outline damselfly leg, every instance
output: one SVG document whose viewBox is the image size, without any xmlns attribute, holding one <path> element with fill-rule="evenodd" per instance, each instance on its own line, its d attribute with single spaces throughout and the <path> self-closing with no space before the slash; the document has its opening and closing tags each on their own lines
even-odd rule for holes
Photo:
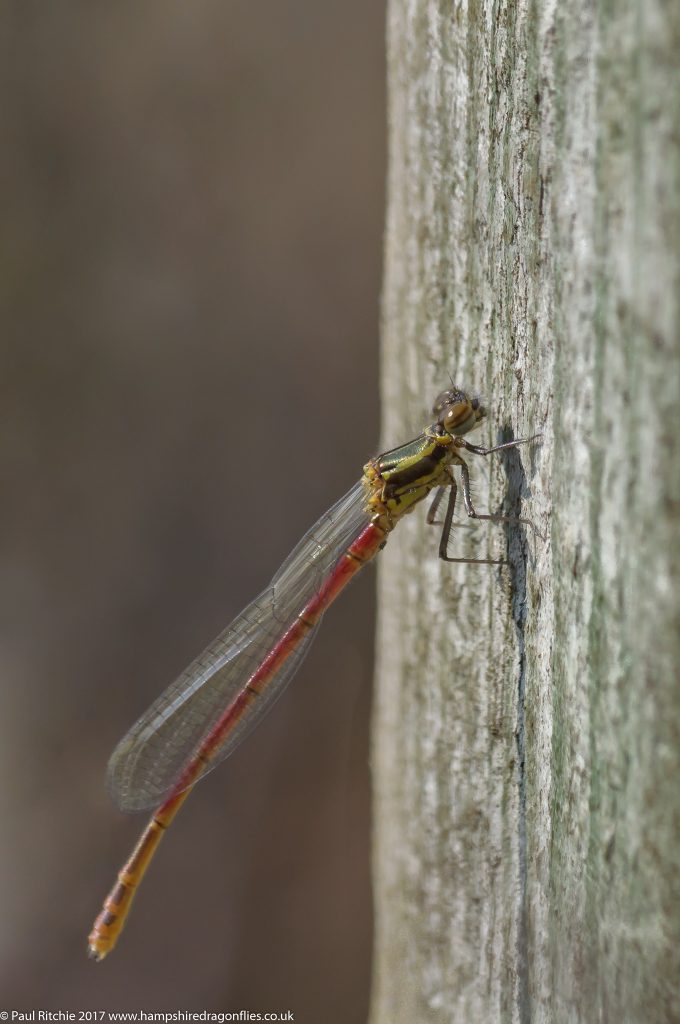
<svg viewBox="0 0 680 1024">
<path fill-rule="evenodd" d="M 460 467 L 461 485 L 466 512 L 469 518 L 494 522 L 519 523 L 528 526 L 540 536 L 539 532 L 531 520 L 521 517 L 477 512 L 471 499 L 469 469 L 466 462 L 459 456 L 455 456 L 453 462 Z M 457 498 L 457 484 L 451 472 L 448 502 L 439 547 L 439 558 L 448 562 L 472 564 L 504 564 L 504 559 L 476 559 L 448 556 L 448 548 Z M 456 440 L 456 446 L 483 456 L 503 450 L 513 448 L 537 439 L 542 435 L 538 434 L 531 437 L 514 440 L 490 447 L 474 445 L 461 437 Z M 435 518 L 446 487 L 440 486 L 436 491 L 426 517 L 428 525 L 438 524 L 442 521 Z"/>
</svg>

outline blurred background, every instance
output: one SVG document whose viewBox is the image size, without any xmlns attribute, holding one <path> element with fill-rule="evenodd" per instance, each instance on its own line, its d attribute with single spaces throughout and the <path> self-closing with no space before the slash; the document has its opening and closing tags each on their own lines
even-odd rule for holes
<svg viewBox="0 0 680 1024">
<path fill-rule="evenodd" d="M 371 949 L 368 742 L 373 631 L 373 573 L 370 569 L 334 607 L 294 684 L 248 742 L 196 790 L 168 835 L 138 897 L 120 947 L 100 966 L 85 959 L 86 934 L 145 819 L 118 813 L 105 792 L 105 766 L 115 743 L 153 699 L 265 584 L 307 527 L 353 483 L 378 443 L 378 331 L 385 164 L 384 5 L 350 0 L 216 0 L 43 4 L 21 0 L 0 12 L 3 236 L 1 249 L 3 522 L 1 740 L 0 1009 L 292 1011 L 299 1022 L 364 1022 L 367 1013 Z"/>
</svg>

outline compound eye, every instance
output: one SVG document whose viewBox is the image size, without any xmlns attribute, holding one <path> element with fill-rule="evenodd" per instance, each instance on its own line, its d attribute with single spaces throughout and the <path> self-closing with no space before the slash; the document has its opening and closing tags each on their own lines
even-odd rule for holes
<svg viewBox="0 0 680 1024">
<path fill-rule="evenodd" d="M 435 400 L 432 409 L 433 414 L 437 416 L 441 413 L 446 406 L 450 404 L 453 398 L 453 392 L 447 390 L 440 393 Z"/>
<path fill-rule="evenodd" d="M 472 409 L 475 411 L 479 408 L 480 403 L 479 399 L 475 397 L 475 398 L 472 399 L 471 404 Z"/>
<path fill-rule="evenodd" d="M 450 433 L 454 433 L 459 430 L 469 418 L 470 411 L 470 407 L 467 400 L 450 403 L 447 408 L 445 413 L 440 417 L 440 421 L 446 430 Z"/>
</svg>

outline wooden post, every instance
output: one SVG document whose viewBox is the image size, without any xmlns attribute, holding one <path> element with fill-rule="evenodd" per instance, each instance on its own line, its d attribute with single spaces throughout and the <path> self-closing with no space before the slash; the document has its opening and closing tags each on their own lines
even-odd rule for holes
<svg viewBox="0 0 680 1024">
<path fill-rule="evenodd" d="M 432 399 L 450 380 L 479 391 L 490 411 L 480 444 L 542 431 L 542 442 L 508 458 L 469 458 L 478 508 L 530 516 L 546 539 L 522 527 L 480 526 L 453 534 L 460 553 L 506 557 L 504 568 L 447 565 L 437 560 L 438 535 L 420 509 L 394 533 L 380 562 L 378 681 L 374 728 L 376 942 L 371 1024 L 539 1022 L 668 1022 L 680 1019 L 680 321 L 680 7 L 657 0 L 491 3 L 389 0 L 389 182 L 383 322 L 383 443 L 399 443 L 426 423 Z"/>
</svg>

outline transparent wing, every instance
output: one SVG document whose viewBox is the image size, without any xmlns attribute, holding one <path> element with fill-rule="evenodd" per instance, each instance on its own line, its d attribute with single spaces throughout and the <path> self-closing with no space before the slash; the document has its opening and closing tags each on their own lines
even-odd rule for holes
<svg viewBox="0 0 680 1024">
<path fill-rule="evenodd" d="M 368 523 L 363 485 L 360 481 L 307 532 L 266 588 L 165 691 L 127 733 L 114 751 L 107 768 L 110 794 L 121 809 L 129 811 L 148 809 L 158 805 L 167 797 L 219 717 L 246 684 L 248 679 L 319 588 L 342 554 Z M 318 622 L 289 656 L 258 699 L 248 706 L 200 777 L 229 755 L 266 713 L 292 677 L 307 652 L 318 627 Z"/>
</svg>

